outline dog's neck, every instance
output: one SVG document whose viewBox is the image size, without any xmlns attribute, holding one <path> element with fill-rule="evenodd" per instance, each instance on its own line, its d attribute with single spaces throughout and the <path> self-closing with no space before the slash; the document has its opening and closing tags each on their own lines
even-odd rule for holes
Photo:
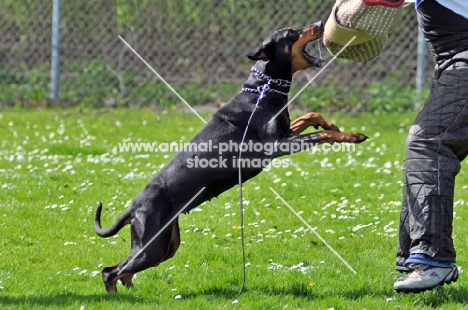
<svg viewBox="0 0 468 310">
<path fill-rule="evenodd" d="M 268 85 L 268 93 L 286 96 L 287 97 L 290 87 L 292 80 L 292 76 L 288 76 L 284 74 L 280 74 L 268 68 L 268 62 L 262 61 L 258 61 L 252 68 L 248 80 L 243 84 L 242 91 L 247 92 L 260 93 L 264 85 Z"/>
</svg>

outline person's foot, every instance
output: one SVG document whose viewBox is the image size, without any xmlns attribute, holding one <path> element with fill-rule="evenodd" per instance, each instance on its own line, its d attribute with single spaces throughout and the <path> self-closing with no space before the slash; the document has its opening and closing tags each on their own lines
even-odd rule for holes
<svg viewBox="0 0 468 310">
<path fill-rule="evenodd" d="M 397 263 L 394 269 L 401 273 L 410 273 L 414 271 L 414 270 L 403 264 L 404 262 L 400 264 Z M 412 263 L 411 265 L 413 265 Z"/>
<path fill-rule="evenodd" d="M 443 268 L 430 266 L 422 264 L 412 264 L 410 269 L 415 270 L 407 276 L 398 278 L 394 284 L 394 290 L 398 293 L 402 292 L 405 293 L 417 293 L 432 289 L 445 284 L 449 284 L 458 280 L 458 268 L 454 265 L 450 267 Z"/>
</svg>

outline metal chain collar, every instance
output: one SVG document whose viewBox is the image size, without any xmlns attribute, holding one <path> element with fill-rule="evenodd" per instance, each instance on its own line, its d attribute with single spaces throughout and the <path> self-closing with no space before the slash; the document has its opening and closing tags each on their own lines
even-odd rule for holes
<svg viewBox="0 0 468 310">
<path fill-rule="evenodd" d="M 282 79 L 272 79 L 272 78 L 261 71 L 254 67 L 252 67 L 251 70 L 255 76 L 256 76 L 264 80 L 268 81 L 269 84 L 275 84 L 282 87 L 290 87 L 292 83 L 293 82 L 288 80 Z"/>
<path fill-rule="evenodd" d="M 243 92 L 260 93 L 262 98 L 265 92 L 272 92 L 280 94 L 286 96 L 288 96 L 288 92 L 285 92 L 274 89 L 268 86 L 271 84 L 275 84 L 281 87 L 290 87 L 292 83 L 291 81 L 283 79 L 273 79 L 269 76 L 265 74 L 261 71 L 254 67 L 252 67 L 251 70 L 255 76 L 256 76 L 263 80 L 267 81 L 267 83 L 262 86 L 258 86 L 257 88 L 251 88 L 243 87 L 242 90 Z"/>
<path fill-rule="evenodd" d="M 249 88 L 243 87 L 242 90 L 243 92 L 260 93 L 262 92 L 261 88 L 263 87 L 259 86 L 255 89 L 256 88 Z M 284 92 L 274 89 L 270 88 L 266 91 L 270 92 L 274 92 L 285 96 L 288 96 L 288 92 Z M 263 85 L 267 85 L 269 84 L 265 84 Z"/>
</svg>

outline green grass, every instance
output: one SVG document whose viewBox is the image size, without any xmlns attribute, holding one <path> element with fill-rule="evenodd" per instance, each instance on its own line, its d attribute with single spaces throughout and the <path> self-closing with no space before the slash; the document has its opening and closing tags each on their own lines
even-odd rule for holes
<svg viewBox="0 0 468 310">
<path fill-rule="evenodd" d="M 99 273 L 102 267 L 116 263 L 128 256 L 130 244 L 128 226 L 116 236 L 108 239 L 97 238 L 93 228 L 93 216 L 98 200 L 104 203 L 103 226 L 112 223 L 150 179 L 173 154 L 118 152 L 118 142 L 156 142 L 188 141 L 203 124 L 191 113 L 161 112 L 125 109 L 109 110 L 34 110 L 14 109 L 0 111 L 0 308 L 5 309 L 156 309 L 460 309 L 467 308 L 468 296 L 463 272 L 458 282 L 439 290 L 413 295 L 394 294 L 389 276 L 393 269 L 401 194 L 401 167 L 407 130 L 415 114 L 342 114 L 326 115 L 344 130 L 365 132 L 371 140 L 356 146 L 355 152 L 303 153 L 288 157 L 291 161 L 289 168 L 275 168 L 244 184 L 247 275 L 246 291 L 232 304 L 242 281 L 238 196 L 238 188 L 233 188 L 187 215 L 180 216 L 182 245 L 173 259 L 137 275 L 134 289 L 128 290 L 120 286 L 117 295 L 106 294 Z M 465 163 L 457 181 L 454 234 L 459 266 L 467 266 L 467 170 Z M 352 273 L 268 188 L 273 187 L 358 273 Z"/>
</svg>

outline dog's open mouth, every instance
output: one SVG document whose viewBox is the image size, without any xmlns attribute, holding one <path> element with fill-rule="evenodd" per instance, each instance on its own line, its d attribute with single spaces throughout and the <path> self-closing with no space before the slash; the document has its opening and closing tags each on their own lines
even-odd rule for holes
<svg viewBox="0 0 468 310">
<path fill-rule="evenodd" d="M 324 31 L 324 26 L 322 22 L 318 22 L 300 29 L 297 29 L 299 33 L 299 37 L 293 45 L 292 50 L 292 73 L 299 71 L 297 70 L 302 70 L 313 67 L 320 67 L 326 62 L 322 59 L 318 43 L 319 43 Z M 317 43 L 317 49 L 312 48 Z M 316 42 L 312 44 L 312 42 Z"/>
<path fill-rule="evenodd" d="M 325 60 L 321 58 L 321 52 L 320 48 L 319 41 L 320 40 L 316 39 L 308 42 L 303 46 L 302 51 L 302 55 L 312 66 L 316 67 L 320 67 L 326 62 Z"/>
</svg>

